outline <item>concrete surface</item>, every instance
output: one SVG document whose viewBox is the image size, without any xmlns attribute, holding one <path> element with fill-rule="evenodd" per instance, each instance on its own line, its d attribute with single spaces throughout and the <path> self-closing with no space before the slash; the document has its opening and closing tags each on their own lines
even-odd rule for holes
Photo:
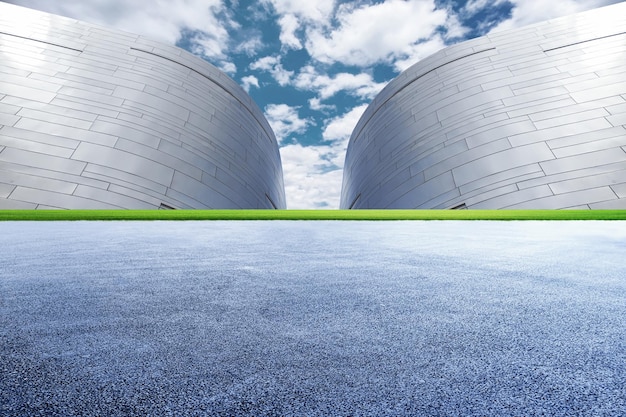
<svg viewBox="0 0 626 417">
<path fill-rule="evenodd" d="M 0 222 L 0 416 L 79 415 L 303 415 L 366 416 L 403 415 L 626 415 L 626 224 L 622 222 L 349 222 L 325 221 L 205 222 Z"/>
</svg>

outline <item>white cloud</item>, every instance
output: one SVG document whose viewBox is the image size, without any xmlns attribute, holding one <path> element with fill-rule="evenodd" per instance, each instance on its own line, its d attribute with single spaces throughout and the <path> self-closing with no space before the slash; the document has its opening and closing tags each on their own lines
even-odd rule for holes
<svg viewBox="0 0 626 417">
<path fill-rule="evenodd" d="M 308 126 L 314 123 L 310 120 L 300 118 L 298 111 L 299 107 L 294 107 L 283 104 L 270 104 L 265 109 L 265 116 L 273 130 L 279 144 L 293 134 L 299 134 L 305 132 Z"/>
<path fill-rule="evenodd" d="M 323 104 L 321 103 L 321 99 L 317 97 L 308 100 L 310 110 L 311 109 L 312 110 L 325 112 L 334 111 L 336 108 L 336 106 L 327 104 Z"/>
<path fill-rule="evenodd" d="M 442 49 L 446 46 L 444 41 L 441 36 L 437 34 L 427 41 L 415 44 L 409 45 L 403 50 L 404 54 L 403 58 L 395 60 L 394 64 L 394 68 L 399 72 L 403 71 L 412 65 Z"/>
<path fill-rule="evenodd" d="M 446 30 L 444 35 L 447 40 L 457 39 L 461 39 L 465 37 L 469 31 L 469 28 L 465 27 L 459 20 L 458 16 L 452 13 L 448 13 L 447 19 L 445 25 Z"/>
<path fill-rule="evenodd" d="M 462 13 L 467 15 L 472 16 L 481 10 L 485 9 L 487 7 L 491 7 L 500 4 L 504 0 L 470 0 L 462 7 Z"/>
<path fill-rule="evenodd" d="M 279 56 L 266 56 L 250 64 L 250 69 L 255 70 L 260 70 L 264 71 L 269 72 L 272 76 L 279 84 L 279 85 L 284 86 L 289 84 L 294 73 L 293 71 L 289 71 L 284 69 L 282 65 L 281 60 Z"/>
<path fill-rule="evenodd" d="M 291 209 L 309 209 L 322 208 L 337 209 L 339 205 L 346 149 L 351 133 L 367 106 L 363 105 L 356 107 L 344 114 L 330 120 L 323 132 L 324 139 L 332 143 L 328 146 L 304 146 L 300 144 L 291 144 L 284 146 L 280 149 L 287 199 L 287 207 Z"/>
<path fill-rule="evenodd" d="M 216 64 L 218 68 L 227 74 L 231 75 L 229 76 L 234 76 L 235 73 L 236 75 L 237 70 L 236 66 L 234 63 L 226 61 L 222 61 L 217 63 Z"/>
<path fill-rule="evenodd" d="M 563 0 L 555 1 L 533 0 L 509 0 L 514 5 L 511 18 L 501 22 L 493 28 L 493 32 L 520 27 L 543 21 L 584 11 L 610 4 L 615 3 L 615 0 Z"/>
<path fill-rule="evenodd" d="M 302 45 L 296 34 L 299 27 L 299 21 L 297 17 L 292 14 L 285 14 L 280 18 L 278 22 L 281 28 L 281 32 L 279 38 L 283 47 L 291 48 L 296 49 L 301 49 Z"/>
<path fill-rule="evenodd" d="M 414 45 L 420 41 L 430 38 L 438 27 L 445 25 L 447 17 L 446 10 L 436 8 L 433 0 L 389 0 L 385 2 L 369 5 L 355 6 L 352 2 L 340 5 L 335 16 L 340 25 L 329 33 L 320 28 L 313 28 L 307 31 L 308 38 L 306 42 L 307 49 L 313 58 L 325 63 L 339 62 L 350 65 L 366 66 L 383 62 L 391 62 L 395 59 L 404 55 L 407 45 Z"/>
<path fill-rule="evenodd" d="M 250 92 L 250 87 L 253 86 L 257 88 L 259 88 L 259 84 L 258 80 L 255 76 L 249 75 L 251 76 L 246 76 L 242 77 L 241 82 L 242 82 L 242 86 L 246 92 Z"/>
<path fill-rule="evenodd" d="M 338 209 L 339 205 L 343 174 L 341 168 L 336 166 L 332 161 L 336 158 L 336 148 L 332 146 L 305 146 L 298 144 L 291 144 L 280 148 L 281 157 L 283 168 L 287 205 L 288 209 L 312 209 L 321 208 Z"/>
<path fill-rule="evenodd" d="M 249 35 L 248 39 L 242 42 L 234 48 L 234 51 L 239 53 L 244 52 L 248 57 L 254 56 L 257 52 L 259 50 L 263 47 L 263 44 L 260 35 Z"/>
<path fill-rule="evenodd" d="M 347 142 L 358 121 L 368 106 L 365 104 L 356 107 L 344 114 L 334 118 L 329 121 L 324 129 L 323 134 L 324 139 L 328 141 L 339 142 L 347 144 Z"/>
<path fill-rule="evenodd" d="M 222 0 L 67 0 L 61 1 L 39 0 L 13 0 L 12 3 L 88 22 L 143 35 L 149 38 L 169 44 L 174 44 L 181 39 L 183 31 L 198 32 L 192 40 L 195 53 L 218 62 L 218 66 L 225 66 L 220 61 L 228 61 L 227 56 L 229 41 L 228 29 L 237 27 L 236 23 L 226 15 L 227 10 Z"/>
<path fill-rule="evenodd" d="M 278 23 L 281 29 L 279 38 L 284 49 L 302 49 L 302 43 L 297 34 L 297 31 L 311 24 L 315 25 L 326 24 L 331 17 L 335 2 L 334 0 L 317 0 L 313 1 L 305 0 L 263 0 L 262 4 L 273 9 L 275 13 L 279 16 Z"/>
<path fill-rule="evenodd" d="M 263 4 L 271 6 L 278 15 L 291 14 L 299 18 L 311 21 L 316 21 L 318 22 L 328 20 L 332 13 L 335 5 L 335 0 L 262 0 Z"/>
<path fill-rule="evenodd" d="M 384 87 L 385 83 L 377 83 L 373 80 L 372 76 L 366 73 L 353 74 L 349 73 L 342 73 L 334 74 L 332 77 L 325 74 L 319 74 L 313 66 L 304 66 L 294 81 L 294 86 L 300 89 L 310 91 L 314 91 L 318 93 L 320 99 L 324 100 L 329 98 L 341 91 L 347 91 L 350 95 L 362 98 L 372 98 Z"/>
</svg>

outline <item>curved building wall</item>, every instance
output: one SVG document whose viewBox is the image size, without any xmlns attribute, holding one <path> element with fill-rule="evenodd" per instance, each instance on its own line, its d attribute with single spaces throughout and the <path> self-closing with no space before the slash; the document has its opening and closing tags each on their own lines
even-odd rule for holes
<svg viewBox="0 0 626 417">
<path fill-rule="evenodd" d="M 259 109 L 241 87 L 215 67 L 184 51 L 131 34 L 112 30 L 7 4 L 0 2 L 0 208 L 285 208 L 285 200 L 281 163 L 277 142 L 269 125 Z"/>
<path fill-rule="evenodd" d="M 626 208 L 626 22 L 626 2 L 518 29 L 492 34 L 447 48 L 412 66 L 385 87 L 366 110 L 351 136 L 346 156 L 341 203 L 341 208 L 593 208 Z"/>
</svg>

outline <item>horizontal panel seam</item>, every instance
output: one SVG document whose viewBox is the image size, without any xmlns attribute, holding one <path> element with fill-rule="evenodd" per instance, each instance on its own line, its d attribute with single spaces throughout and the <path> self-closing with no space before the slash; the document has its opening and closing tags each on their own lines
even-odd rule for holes
<svg viewBox="0 0 626 417">
<path fill-rule="evenodd" d="M 23 36 L 6 32 L 0 31 L 0 34 L 19 38 L 33 41 L 42 43 L 67 49 L 83 53 L 83 50 L 70 47 L 56 43 L 51 42 L 25 36 Z"/>
<path fill-rule="evenodd" d="M 620 33 L 612 34 L 585 40 L 572 43 L 548 49 L 546 49 L 542 52 L 548 52 L 563 48 L 580 44 L 593 41 L 622 35 L 626 34 L 626 32 L 622 32 Z"/>
</svg>

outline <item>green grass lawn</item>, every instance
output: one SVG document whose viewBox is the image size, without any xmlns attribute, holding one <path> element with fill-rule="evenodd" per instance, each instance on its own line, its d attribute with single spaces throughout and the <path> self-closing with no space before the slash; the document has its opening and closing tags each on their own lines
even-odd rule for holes
<svg viewBox="0 0 626 417">
<path fill-rule="evenodd" d="M 0 210 L 0 221 L 43 221 L 66 220 L 225 220 L 626 220 L 626 210 Z"/>
</svg>

